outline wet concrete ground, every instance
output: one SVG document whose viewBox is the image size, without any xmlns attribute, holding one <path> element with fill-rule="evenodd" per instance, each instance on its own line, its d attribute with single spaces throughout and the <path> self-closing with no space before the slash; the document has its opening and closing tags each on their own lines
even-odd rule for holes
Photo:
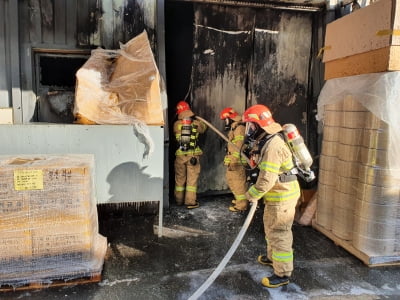
<svg viewBox="0 0 400 300">
<path fill-rule="evenodd" d="M 100 233 L 108 238 L 109 246 L 103 270 L 101 283 L 48 288 L 43 290 L 5 293 L 0 294 L 0 299 L 94 299 L 98 300 L 119 299 L 188 299 L 209 277 L 228 251 L 246 219 L 246 214 L 229 213 L 230 195 L 200 198 L 200 207 L 192 210 L 172 205 L 164 213 L 164 230 L 161 239 L 157 234 L 158 217 L 152 214 L 138 215 L 125 208 L 124 212 L 108 210 L 99 212 Z M 400 266 L 380 267 L 370 268 L 313 228 L 293 225 L 294 237 L 295 270 L 290 285 L 275 289 L 267 289 L 260 284 L 262 277 L 272 275 L 272 269 L 258 264 L 255 258 L 265 250 L 264 236 L 262 224 L 262 208 L 258 208 L 247 232 L 237 250 L 220 275 L 199 299 L 203 300 L 210 299 L 279 299 L 400 299 Z"/>
</svg>

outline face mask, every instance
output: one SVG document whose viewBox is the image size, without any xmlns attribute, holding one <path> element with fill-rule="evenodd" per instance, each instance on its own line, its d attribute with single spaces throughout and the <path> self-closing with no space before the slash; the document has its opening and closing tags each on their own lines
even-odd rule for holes
<svg viewBox="0 0 400 300">
<path fill-rule="evenodd" d="M 231 129 L 231 125 L 233 122 L 230 118 L 226 118 L 225 120 L 225 124 L 224 129 L 225 131 L 229 131 Z"/>
<path fill-rule="evenodd" d="M 246 139 L 250 141 L 251 140 L 255 140 L 256 138 L 256 134 L 258 130 L 258 125 L 255 123 L 251 122 L 247 122 L 246 124 L 245 135 Z"/>
</svg>

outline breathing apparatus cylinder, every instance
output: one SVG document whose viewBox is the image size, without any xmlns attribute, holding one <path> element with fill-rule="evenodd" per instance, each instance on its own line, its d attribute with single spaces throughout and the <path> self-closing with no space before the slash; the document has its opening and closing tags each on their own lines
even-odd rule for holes
<svg viewBox="0 0 400 300">
<path fill-rule="evenodd" d="M 304 142 L 304 140 L 300 134 L 298 130 L 294 124 L 286 124 L 282 126 L 283 130 L 287 143 L 291 149 L 292 152 L 295 157 L 296 164 L 301 164 L 296 166 L 306 171 L 310 171 L 310 168 L 313 162 L 311 155 L 307 147 Z"/>
<path fill-rule="evenodd" d="M 189 117 L 187 117 L 182 119 L 181 135 L 180 142 L 180 146 L 181 150 L 186 151 L 190 148 L 189 147 L 191 139 L 192 123 L 192 119 Z"/>
</svg>

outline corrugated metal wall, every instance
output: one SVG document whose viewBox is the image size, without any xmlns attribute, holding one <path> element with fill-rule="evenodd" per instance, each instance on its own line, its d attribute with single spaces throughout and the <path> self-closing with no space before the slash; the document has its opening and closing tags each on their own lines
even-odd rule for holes
<svg viewBox="0 0 400 300">
<path fill-rule="evenodd" d="M 20 83 L 19 74 L 19 63 L 18 40 L 18 25 L 14 23 L 18 18 L 18 1 L 11 1 L 1 0 L 0 3 L 0 107 L 10 107 L 14 97 L 16 106 L 19 107 L 21 102 L 21 93 L 19 87 Z"/>
<path fill-rule="evenodd" d="M 5 26 L 9 23 L 7 21 L 6 4 L 4 1 L 0 1 L 0 19 L 5 21 L 0 22 L 0 65 L 5 67 L 0 68 L 0 107 L 9 107 L 9 91 L 11 90 L 10 85 L 10 77 L 9 70 L 6 66 L 9 66 L 9 49 L 7 49 L 7 45 L 10 43 L 6 41 L 9 37 L 8 32 L 9 29 Z"/>
<path fill-rule="evenodd" d="M 154 31 L 156 13 L 155 15 L 155 0 L 131 0 L 129 1 L 119 0 L 25 0 L 20 2 L 21 24 L 21 28 L 29 30 L 21 30 L 22 37 L 22 41 L 35 45 L 53 45 L 58 48 L 68 47 L 69 48 L 80 48 L 100 46 L 110 49 L 115 49 L 119 47 L 119 42 L 125 42 L 140 33 L 146 29 L 153 44 L 155 40 Z"/>
<path fill-rule="evenodd" d="M 26 123 L 34 120 L 37 98 L 35 80 L 36 67 L 35 56 L 38 52 L 61 53 L 73 54 L 78 53 L 90 53 L 90 49 L 101 46 L 110 49 L 119 49 L 119 42 L 124 43 L 143 31 L 147 31 L 153 50 L 157 51 L 155 26 L 157 16 L 156 7 L 157 0 L 22 0 L 18 1 L 10 0 L 0 0 L 0 106 L 12 106 L 14 110 L 14 118 L 16 123 Z"/>
<path fill-rule="evenodd" d="M 259 103 L 269 106 L 276 120 L 282 124 L 293 123 L 297 126 L 304 137 L 308 137 L 308 114 L 311 103 L 309 96 L 309 77 L 313 16 L 309 13 L 277 10 L 200 4 L 194 6 L 194 21 L 193 58 L 191 80 L 191 101 L 194 112 L 208 120 L 222 130 L 223 124 L 219 118 L 219 113 L 224 107 L 231 106 L 242 113 L 249 106 Z M 204 139 L 204 154 L 202 160 L 202 171 L 199 184 L 199 191 L 216 191 L 226 189 L 224 174 L 225 170 L 222 163 L 225 152 L 225 142 L 209 129 Z"/>
</svg>

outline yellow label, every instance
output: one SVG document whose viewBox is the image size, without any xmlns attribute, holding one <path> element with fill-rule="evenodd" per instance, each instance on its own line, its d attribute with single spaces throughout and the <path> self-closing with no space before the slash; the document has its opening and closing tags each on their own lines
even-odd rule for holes
<svg viewBox="0 0 400 300">
<path fill-rule="evenodd" d="M 14 173 L 14 186 L 15 190 L 39 190 L 43 189 L 43 174 L 42 170 L 15 170 Z"/>
<path fill-rule="evenodd" d="M 388 29 L 384 30 L 380 30 L 375 34 L 378 36 L 385 36 L 390 35 L 399 36 L 400 34 L 400 30 L 396 29 L 392 30 Z"/>
</svg>

